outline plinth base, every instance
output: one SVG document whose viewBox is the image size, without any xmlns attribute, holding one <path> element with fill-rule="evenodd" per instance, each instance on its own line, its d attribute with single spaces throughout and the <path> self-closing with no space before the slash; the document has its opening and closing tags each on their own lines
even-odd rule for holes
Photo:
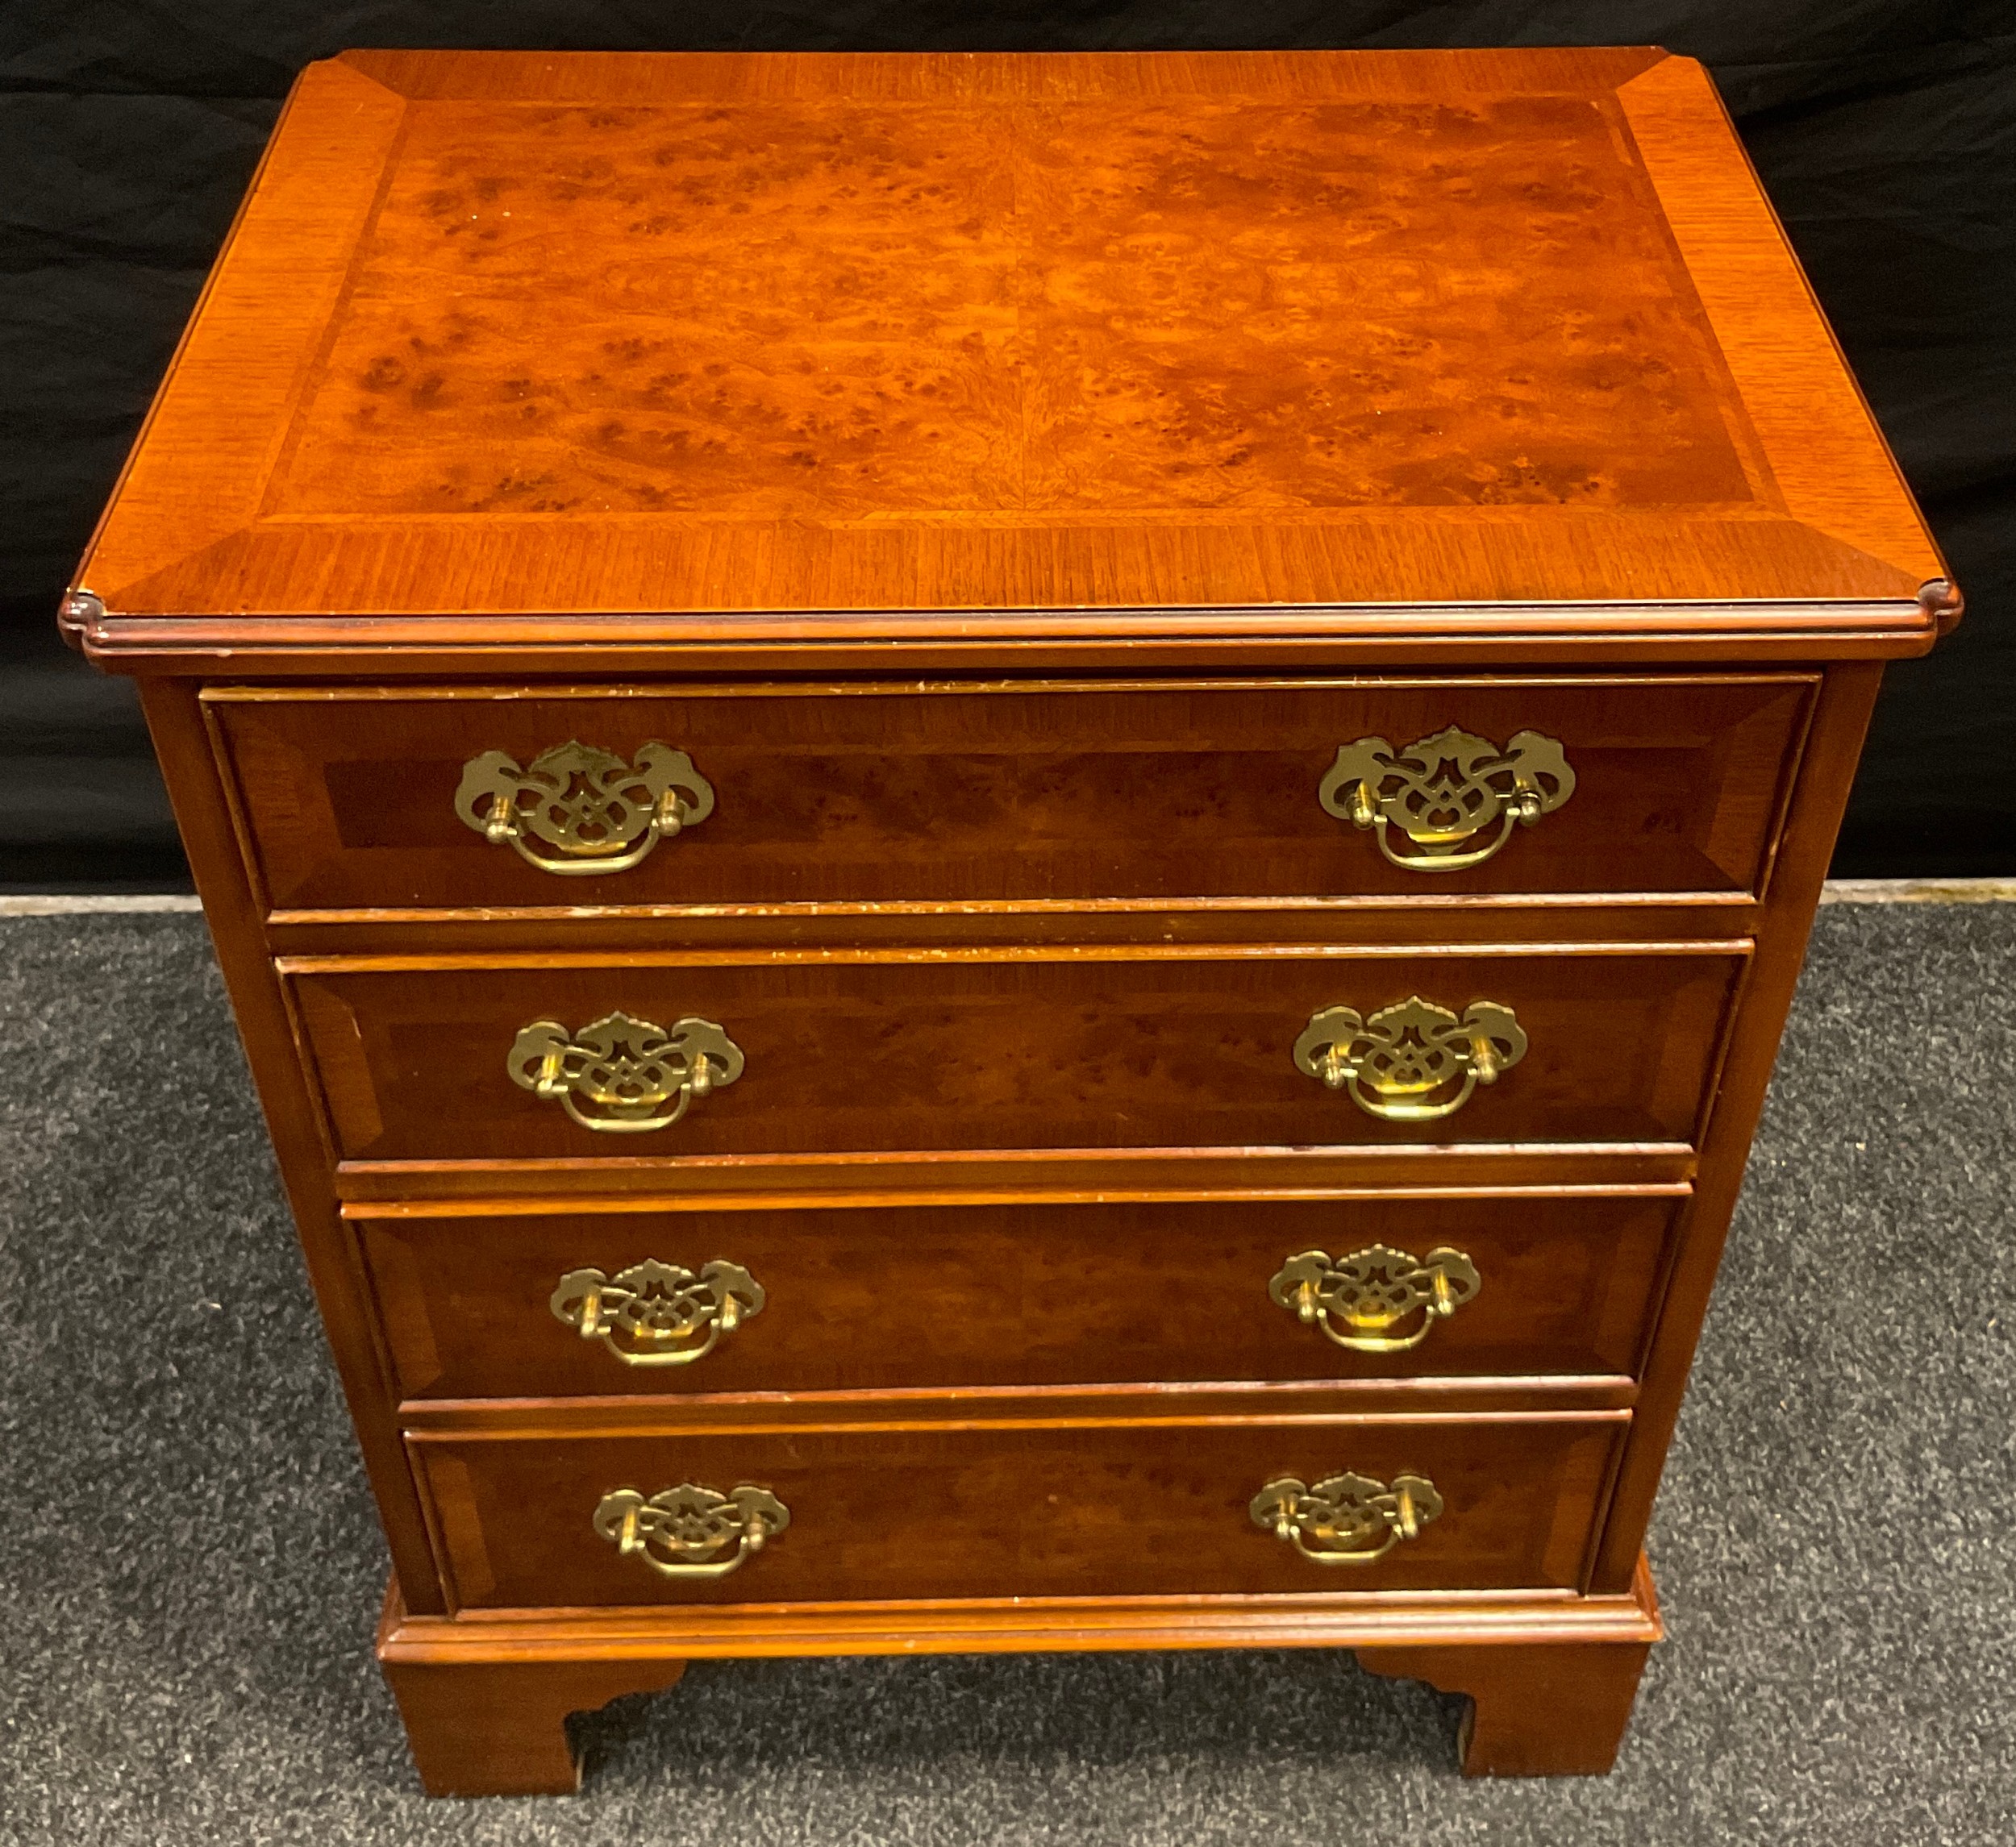
<svg viewBox="0 0 2016 1847">
<path fill-rule="evenodd" d="M 389 1593 L 377 1652 L 403 1715 L 415 1763 L 431 1795 L 569 1794 L 581 1776 L 564 1727 L 567 1716 L 625 1695 L 670 1687 L 691 1658 L 1325 1645 L 1352 1649 L 1368 1672 L 1425 1681 L 1472 1702 L 1460 1733 L 1461 1766 L 1468 1775 L 1601 1774 L 1614 1762 L 1649 1647 L 1662 1633 L 1650 1572 L 1641 1557 L 1631 1594 L 1613 1596 L 1520 1595 L 1316 1599 L 1300 1598 L 1052 1599 L 1021 1603 L 897 1604 L 414 1617 L 405 1612 L 395 1583 Z"/>
</svg>

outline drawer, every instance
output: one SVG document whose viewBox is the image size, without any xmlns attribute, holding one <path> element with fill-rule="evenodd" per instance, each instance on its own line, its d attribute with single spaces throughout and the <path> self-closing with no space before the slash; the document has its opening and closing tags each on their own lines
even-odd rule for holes
<svg viewBox="0 0 2016 1847">
<path fill-rule="evenodd" d="M 1438 1417 L 1183 1423 L 826 1428 L 408 1437 L 459 1608 L 730 1604 L 908 1599 L 1577 1587 L 1608 1469 L 1629 1413 L 1586 1412 L 1470 1420 Z M 1288 1516 L 1290 1537 L 1256 1522 L 1255 1499 L 1272 1488 L 1267 1512 Z M 1382 1554 L 1324 1563 L 1297 1550 L 1295 1534 L 1311 1550 Z M 1415 1534 L 1405 1538 L 1394 1496 L 1406 1487 Z M 631 1551 L 623 1550 L 625 1516 L 635 1515 Z M 652 1562 L 712 1570 L 663 1573 Z"/>
<path fill-rule="evenodd" d="M 1261 946 L 1218 951 L 785 952 L 589 961 L 575 958 L 286 962 L 343 1157 L 371 1161 L 581 1159 L 1012 1149 L 1281 1146 L 1483 1142 L 1686 1142 L 1693 1138 L 1742 955 L 1685 944 L 1648 952 L 1337 953 Z M 1357 1046 L 1360 1070 L 1333 1088 L 1297 1061 L 1313 1040 Z M 1382 1059 L 1435 1063 L 1447 1080 L 1423 1095 L 1381 1093 Z"/>
<path fill-rule="evenodd" d="M 1757 885 L 1815 680 L 1810 676 L 1184 683 L 1145 686 L 721 688 L 695 689 L 212 690 L 205 696 L 273 905 L 281 909 L 970 902 L 1528 892 L 1745 892 Z M 540 784 L 527 782 L 537 759 L 573 742 L 604 755 L 548 759 Z M 1352 791 L 1376 781 L 1376 811 L 1352 817 Z M 488 824 L 501 798 L 511 814 L 493 839 Z M 1522 799 L 1535 809 L 1528 826 L 1506 805 Z M 681 825 L 654 832 L 659 806 Z"/>
<path fill-rule="evenodd" d="M 1149 1382 L 1635 1374 L 1677 1198 L 1664 1196 L 1517 1196 L 989 1204 L 376 1219 L 356 1228 L 404 1397 L 453 1399 Z"/>
</svg>

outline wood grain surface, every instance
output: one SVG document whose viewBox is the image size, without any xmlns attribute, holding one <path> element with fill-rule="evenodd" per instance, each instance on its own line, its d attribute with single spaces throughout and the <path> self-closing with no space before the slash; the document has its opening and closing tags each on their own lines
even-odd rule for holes
<svg viewBox="0 0 2016 1847">
<path fill-rule="evenodd" d="M 586 1659 L 567 1662 L 446 1662 L 382 1659 L 381 1664 L 397 1701 L 414 1765 L 430 1796 L 559 1795 L 573 1792 L 581 1784 L 581 1762 L 565 1722 L 571 1713 L 598 1709 L 621 1695 L 661 1691 L 680 1680 L 686 1663 L 677 1658 L 645 1662 Z M 381 1645 L 394 1629 L 389 1619 L 381 1628 Z"/>
<path fill-rule="evenodd" d="M 543 1210 L 673 1211 L 830 1203 L 983 1204 L 1019 1201 L 1148 1200 L 1209 1196 L 1327 1197 L 1344 1192 L 1531 1192 L 1535 1196 L 1687 1187 L 1699 1167 L 1696 1150 L 1687 1142 L 1523 1143 L 1363 1143 L 1223 1147 L 920 1150 L 774 1155 L 555 1156 L 499 1163 L 439 1159 L 334 1161 L 333 1186 L 348 1217 L 427 1217 L 480 1212 L 510 1216 Z"/>
<path fill-rule="evenodd" d="M 1647 1649 L 1663 1633 L 1650 1576 L 1642 1559 L 1628 1594 L 1570 1596 L 1547 1591 L 1047 1599 L 739 1606 L 667 1604 L 652 1609 L 487 1612 L 476 1622 L 412 1614 L 392 1585 L 378 1633 L 378 1658 L 398 1697 L 419 1767 L 431 1794 L 560 1794 L 576 1787 L 579 1774 L 562 1726 L 565 1714 L 675 1682 L 688 1658 L 1246 1647 L 1353 1647 L 1367 1670 L 1423 1679 L 1470 1695 L 1481 1708 L 1464 1728 L 1464 1767 L 1472 1774 L 1568 1774 L 1607 1766 Z"/>
<path fill-rule="evenodd" d="M 948 948 L 1265 944 L 1289 934 L 1309 946 L 1385 946 L 1413 931 L 1446 946 L 1522 941 L 1589 944 L 1728 940 L 1739 950 L 1754 934 L 1760 905 L 1746 893 L 1422 893 L 1220 899 L 866 901 L 744 905 L 689 904 L 431 909 L 394 906 L 267 912 L 266 938 L 276 955 L 290 963 L 398 951 L 444 955 L 539 952 L 560 933 L 578 951 L 615 955 L 672 950 Z"/>
<path fill-rule="evenodd" d="M 444 1607 L 417 1491 L 400 1438 L 396 1396 L 389 1389 L 367 1281 L 356 1259 L 354 1237 L 339 1219 L 332 1181 L 332 1159 L 294 1024 L 260 930 L 259 906 L 246 879 L 242 843 L 192 686 L 173 681 L 149 680 L 140 686 L 143 706 L 272 1141 L 327 1338 L 409 1611 L 432 1613 Z"/>
<path fill-rule="evenodd" d="M 1630 1720 L 1650 1643 L 1636 1641 L 1500 1645 L 1372 1647 L 1359 1651 L 1360 1665 L 1368 1672 L 1427 1682 L 1444 1691 L 1467 1696 L 1470 1703 L 1459 1732 L 1459 1751 L 1464 1773 L 1471 1776 L 1601 1775 L 1611 1770 Z"/>
<path fill-rule="evenodd" d="M 264 497 L 275 517 L 656 514 L 849 522 L 880 515 L 1272 514 L 1342 506 L 1772 505 L 1743 463 L 1755 443 L 1616 119 L 1582 94 L 1377 99 L 1124 98 L 997 103 L 743 98 L 589 107 L 442 100 L 411 109 L 336 322 Z"/>
<path fill-rule="evenodd" d="M 839 1427 L 944 1433 L 1002 1424 L 1085 1430 L 1244 1425 L 1256 1420 L 1343 1428 L 1395 1418 L 1482 1424 L 1564 1416 L 1628 1416 L 1636 1397 L 1633 1383 L 1624 1377 L 1523 1377 L 1508 1378 L 1345 1379 L 999 1387 L 943 1386 L 832 1391 L 709 1393 L 675 1397 L 414 1399 L 398 1407 L 409 1437 L 455 1441 L 576 1441 L 656 1435 L 673 1429 L 692 1434 L 768 1436 L 798 1435 Z"/>
<path fill-rule="evenodd" d="M 1620 1469 L 1617 1505 L 1607 1526 L 1596 1579 L 1603 1590 L 1620 1591 L 1631 1582 L 1677 1419 L 1761 1110 L 1859 755 L 1880 687 L 1881 669 L 1864 664 L 1833 668 L 1815 718 L 1768 896 L 1766 917 L 1704 1141 L 1701 1187 L 1685 1218 L 1646 1374 L 1648 1404 L 1635 1428 Z"/>
<path fill-rule="evenodd" d="M 610 966 L 571 966 L 560 955 L 485 967 L 478 958 L 401 969 L 394 959 L 298 964 L 292 984 L 341 1157 L 352 1160 L 637 1159 L 694 1154 L 760 1155 L 879 1150 L 1692 1141 L 1743 959 L 1721 944 L 1664 953 L 1297 955 L 1292 946 L 1216 952 L 807 952 Z M 1373 1117 L 1296 1067 L 1291 1050 L 1314 1013 L 1340 1005 L 1368 1013 L 1418 994 L 1460 1013 L 1481 999 L 1513 1007 L 1531 1042 L 1523 1060 L 1443 1120 L 1408 1123 Z M 618 1134 L 588 1129 L 511 1079 L 507 1059 L 522 1027 L 550 1020 L 574 1032 L 617 1009 L 668 1029 L 688 1016 L 720 1025 L 747 1057 L 745 1072 L 662 1131 Z"/>
<path fill-rule="evenodd" d="M 1637 1371 L 1677 1197 L 1630 1196 L 988 1205 L 366 1220 L 357 1227 L 403 1396 L 453 1399 L 1156 1381 L 1544 1375 L 1626 1376 Z M 1268 1283 L 1292 1254 L 1319 1248 L 1336 1259 L 1380 1243 L 1422 1257 L 1439 1246 L 1460 1250 L 1481 1276 L 1479 1292 L 1407 1352 L 1371 1355 L 1339 1346 L 1269 1298 Z M 765 1304 L 694 1364 L 631 1366 L 553 1315 L 548 1301 L 564 1275 L 590 1266 L 611 1276 L 647 1258 L 697 1271 L 714 1258 L 740 1265 L 765 1292 Z M 1411 1336 L 1423 1322 L 1416 1313 L 1392 1331 Z"/>
<path fill-rule="evenodd" d="M 989 1423 L 956 1433 L 839 1429 L 767 1435 L 669 1430 L 645 1436 L 514 1438 L 417 1433 L 410 1437 L 459 1609 L 1073 1594 L 1141 1595 L 1576 1587 L 1625 1412 L 1587 1412 L 1526 1420 L 1406 1420 L 1327 1427 L 1267 1423 L 1086 1430 Z M 790 1527 L 731 1575 L 712 1580 L 669 1580 L 597 1535 L 591 1516 L 604 1494 L 628 1486 L 648 1496 L 688 1480 L 724 1491 L 745 1483 L 767 1487 L 790 1509 Z M 1348 1471 L 1383 1481 L 1408 1471 L 1433 1480 L 1445 1504 L 1442 1516 L 1372 1565 L 1331 1568 L 1312 1563 L 1248 1516 L 1248 1501 L 1268 1481 L 1292 1475 L 1310 1483 Z"/>
<path fill-rule="evenodd" d="M 1143 684 L 768 686 L 324 689 L 297 697 L 223 688 L 206 701 L 246 813 L 264 888 L 274 909 L 603 907 L 1357 895 L 1441 900 L 1471 892 L 1751 892 L 1757 888 L 1782 799 L 1781 767 L 1805 721 L 1814 680 L 1790 674 L 1710 677 Z M 1454 726 L 1500 745 L 1532 730 L 1560 743 L 1577 781 L 1572 797 L 1473 870 L 1422 872 L 1393 866 L 1367 833 L 1325 811 L 1317 794 L 1341 747 L 1370 737 L 1401 750 Z M 464 764 L 494 750 L 528 765 L 541 751 L 576 738 L 631 759 L 652 741 L 685 751 L 715 792 L 713 813 L 627 872 L 574 878 L 544 872 L 465 824 L 454 808 Z M 1395 851 L 1418 852 L 1395 830 Z"/>
<path fill-rule="evenodd" d="M 1891 647 L 1922 645 L 1937 624 L 1911 601 L 1941 567 L 1698 67 L 1647 52 L 766 59 L 353 53 L 306 72 L 80 580 L 110 612 L 77 632 L 109 659 L 140 638 L 123 621 L 172 615 L 214 641 L 243 617 L 364 618 L 699 614 L 1749 602 L 1722 626 L 1801 622 L 1814 599 L 1881 606 Z"/>
</svg>

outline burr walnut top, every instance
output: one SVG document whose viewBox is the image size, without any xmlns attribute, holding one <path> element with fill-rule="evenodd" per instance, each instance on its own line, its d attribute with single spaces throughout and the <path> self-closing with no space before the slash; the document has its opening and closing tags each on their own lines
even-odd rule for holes
<svg viewBox="0 0 2016 1847">
<path fill-rule="evenodd" d="M 80 576 L 72 626 L 102 653 L 160 618 L 213 640 L 251 619 L 435 619 L 467 640 L 531 619 L 621 618 L 672 635 L 794 618 L 838 636 L 930 614 L 969 635 L 1025 611 L 1118 633 L 1146 612 L 1188 612 L 1206 628 L 1294 616 L 1306 632 L 1452 626 L 1511 605 L 1665 610 L 1649 626 L 1858 632 L 1891 653 L 1925 645 L 1941 618 L 1940 564 L 1699 66 L 1653 49 L 1539 52 L 914 56 L 353 52 L 304 73 Z"/>
</svg>

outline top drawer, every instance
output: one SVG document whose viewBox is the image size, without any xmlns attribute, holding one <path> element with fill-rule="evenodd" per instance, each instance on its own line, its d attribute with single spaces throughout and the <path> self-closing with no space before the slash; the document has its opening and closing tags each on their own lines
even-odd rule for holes
<svg viewBox="0 0 2016 1847">
<path fill-rule="evenodd" d="M 269 904 L 279 909 L 977 902 L 1610 892 L 1736 892 L 1756 889 L 1777 822 L 1785 775 L 1817 681 L 1806 674 L 1711 676 L 912 686 L 209 690 L 205 701 L 246 815 Z"/>
</svg>

